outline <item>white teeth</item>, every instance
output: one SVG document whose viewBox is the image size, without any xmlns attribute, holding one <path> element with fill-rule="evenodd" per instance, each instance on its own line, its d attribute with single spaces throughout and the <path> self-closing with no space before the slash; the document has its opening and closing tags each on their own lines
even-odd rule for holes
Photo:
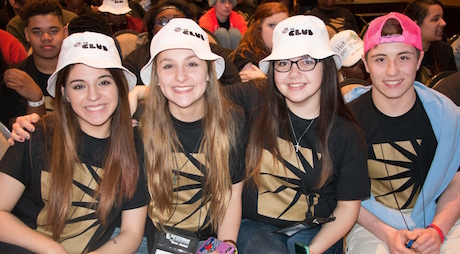
<svg viewBox="0 0 460 254">
<path fill-rule="evenodd" d="M 289 86 L 293 88 L 297 88 L 302 86 L 305 84 L 301 83 L 303 84 L 289 84 Z"/>
<path fill-rule="evenodd" d="M 389 85 L 395 85 L 399 83 L 400 81 L 401 80 L 397 80 L 395 81 L 384 81 Z"/>
<path fill-rule="evenodd" d="M 97 106 L 89 106 L 85 108 L 90 111 L 95 111 L 102 110 L 105 106 L 105 104 Z"/>
<path fill-rule="evenodd" d="M 178 87 L 173 87 L 173 90 L 181 91 L 185 91 L 190 90 L 194 87 L 191 86 L 182 86 Z"/>
</svg>

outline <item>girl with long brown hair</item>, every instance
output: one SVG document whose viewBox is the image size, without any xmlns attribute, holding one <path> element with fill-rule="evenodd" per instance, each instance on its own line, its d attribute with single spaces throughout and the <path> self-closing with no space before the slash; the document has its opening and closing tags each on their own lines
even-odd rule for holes
<svg viewBox="0 0 460 254">
<path fill-rule="evenodd" d="M 403 13 L 406 15 L 417 23 L 421 30 L 422 38 L 422 46 L 425 53 L 420 67 L 416 76 L 416 81 L 426 84 L 429 79 L 441 72 L 449 70 L 457 71 L 455 60 L 452 48 L 450 45 L 443 41 L 444 31 L 446 24 L 444 19 L 443 6 L 441 2 L 437 0 L 415 0 L 407 5 Z"/>
<path fill-rule="evenodd" d="M 289 16 L 289 11 L 284 4 L 277 2 L 268 2 L 258 6 L 251 20 L 247 31 L 235 51 L 231 54 L 231 58 L 240 73 L 240 76 L 243 82 L 257 78 L 265 77 L 264 73 L 261 72 L 258 65 L 259 61 L 266 57 L 270 54 L 272 47 L 272 38 L 273 30 L 278 23 Z"/>
<path fill-rule="evenodd" d="M 173 19 L 153 37 L 150 49 L 151 59 L 141 71 L 141 77 L 144 84 L 149 84 L 150 88 L 145 100 L 145 109 L 139 125 L 144 143 L 144 152 L 147 180 L 151 199 L 148 214 L 155 227 L 148 231 L 149 249 L 155 247 L 153 236 L 169 228 L 181 229 L 196 234 L 197 239 L 204 240 L 217 234 L 218 239 L 232 243 L 236 243 L 241 216 L 241 192 L 243 187 L 244 169 L 244 119 L 238 117 L 234 108 L 221 94 L 217 79 L 222 75 L 225 65 L 223 58 L 211 52 L 207 35 L 193 20 L 180 18 Z"/>
<path fill-rule="evenodd" d="M 133 130 L 131 126 L 128 97 L 128 92 L 136 83 L 135 75 L 123 68 L 113 38 L 98 33 L 87 32 L 70 35 L 63 43 L 56 70 L 48 81 L 48 92 L 55 97 L 54 104 L 56 110 L 34 126 L 35 131 L 26 142 L 17 144 L 9 149 L 0 164 L 0 242 L 0 249 L 6 253 L 23 253 L 24 249 L 34 253 L 90 253 L 95 250 L 99 253 L 132 253 L 136 251 L 141 241 L 146 218 L 148 198 L 145 181 L 136 153 Z M 121 216 L 120 235 L 108 241 Z"/>
<path fill-rule="evenodd" d="M 251 125 L 246 154 L 247 178 L 243 192 L 243 217 L 238 238 L 239 253 L 296 253 L 295 244 L 304 249 L 310 249 L 305 253 L 341 253 L 343 236 L 350 230 L 357 218 L 361 199 L 369 196 L 369 181 L 366 164 L 366 147 L 363 135 L 351 112 L 345 104 L 338 88 L 337 70 L 341 64 L 340 57 L 329 47 L 329 37 L 324 22 L 313 16 L 293 16 L 282 21 L 274 28 L 273 39 L 273 51 L 258 64 L 267 76 L 258 86 L 247 84 L 228 87 L 230 95 L 249 112 Z"/>
</svg>

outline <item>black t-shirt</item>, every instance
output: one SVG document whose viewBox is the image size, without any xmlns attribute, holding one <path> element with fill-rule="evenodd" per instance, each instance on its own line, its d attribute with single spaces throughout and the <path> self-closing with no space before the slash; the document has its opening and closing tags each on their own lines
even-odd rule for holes
<svg viewBox="0 0 460 254">
<path fill-rule="evenodd" d="M 372 102 L 370 91 L 350 103 L 350 104 L 365 134 L 368 148 L 368 158 L 369 176 L 371 180 L 371 193 L 375 196 L 376 200 L 388 207 L 398 209 L 398 204 L 400 209 L 413 208 L 429 170 L 437 146 L 437 142 L 428 117 L 418 96 L 414 105 L 407 113 L 398 117 L 389 117 L 380 112 Z M 392 192 L 395 192 L 398 201 L 397 205 Z M 388 178 L 390 174 L 391 185 Z"/>
<path fill-rule="evenodd" d="M 255 57 L 252 52 L 248 51 L 249 50 L 244 51 L 244 55 L 243 53 L 242 55 L 240 50 L 236 50 L 234 53 L 233 63 L 239 72 L 244 68 L 246 64 L 251 63 L 256 66 L 258 67 L 259 62 L 258 64 L 257 58 L 256 60 Z"/>
<path fill-rule="evenodd" d="M 309 130 L 305 134 L 301 140 L 300 137 L 312 120 L 302 119 L 291 113 L 292 126 L 300 143 L 301 148 L 295 152 L 292 133 L 278 133 L 278 145 L 283 160 L 276 163 L 278 167 L 274 167 L 272 153 L 265 149 L 263 153 L 260 180 L 260 184 L 258 189 L 250 182 L 246 183 L 243 195 L 243 217 L 281 227 L 289 226 L 296 222 L 304 220 L 308 216 L 329 217 L 336 206 L 338 200 L 359 200 L 369 197 L 369 181 L 366 162 L 366 145 L 358 126 L 351 122 L 338 117 L 335 122 L 329 141 L 329 148 L 333 164 L 333 174 L 327 185 L 317 191 L 313 190 L 321 173 L 320 153 L 318 145 L 317 120 L 315 119 Z M 227 90 L 232 98 L 249 112 L 249 118 L 255 118 L 263 100 L 257 88 L 249 83 L 244 86 L 234 86 Z M 255 125 L 250 128 L 257 128 Z"/>
<path fill-rule="evenodd" d="M 50 95 L 47 90 L 47 82 L 51 74 L 45 74 L 39 71 L 36 67 L 34 61 L 33 55 L 30 55 L 30 56 L 21 62 L 17 65 L 17 68 L 24 71 L 28 73 L 42 90 L 44 96 L 50 96 Z"/>
<path fill-rule="evenodd" d="M 119 206 L 113 208 L 106 222 L 107 226 L 103 226 L 95 213 L 97 206 L 97 200 L 93 200 L 92 196 L 104 171 L 102 167 L 104 156 L 108 143 L 108 139 L 98 139 L 87 135 L 83 133 L 81 141 L 77 148 L 79 158 L 82 166 L 76 170 L 73 178 L 72 213 L 58 242 L 70 253 L 81 253 L 94 250 L 106 243 L 110 238 L 122 211 L 141 207 L 148 204 L 148 195 L 145 176 L 142 169 L 140 172 L 136 192 L 131 200 L 123 199 Z M 16 144 L 8 150 L 0 163 L 0 170 L 16 179 L 25 185 L 25 191 L 11 212 L 28 226 L 48 236 L 53 235 L 45 226 L 44 220 L 47 210 L 49 186 L 48 181 L 50 179 L 48 153 L 52 143 L 53 128 L 51 124 L 47 122 L 46 131 L 41 122 L 35 124 L 36 130 L 31 136 L 31 140 Z M 139 160 L 140 168 L 143 169 L 143 162 Z M 96 201 L 95 205 L 89 204 Z"/>
<path fill-rule="evenodd" d="M 27 100 L 17 93 L 16 91 L 5 86 L 1 88 L 0 95 L 0 120 L 5 126 L 9 128 L 9 122 L 11 118 L 15 118 L 19 116 L 25 115 L 27 111 Z M 5 83 L 0 82 L 2 86 Z"/>
<path fill-rule="evenodd" d="M 206 170 L 214 170 L 206 164 L 206 154 L 199 152 L 200 143 L 203 137 L 203 124 L 202 120 L 189 123 L 180 121 L 171 115 L 172 122 L 183 150 L 173 154 L 173 160 L 174 169 L 171 170 L 174 186 L 174 192 L 172 195 L 172 203 L 174 212 L 165 225 L 186 230 L 192 232 L 197 232 L 200 239 L 205 240 L 211 236 L 215 236 L 216 234 L 210 225 L 205 227 L 210 219 L 208 212 L 209 208 L 209 203 L 203 203 L 202 197 L 203 191 L 204 177 Z M 229 167 L 231 180 L 232 184 L 238 183 L 243 180 L 245 171 L 244 154 L 247 136 L 247 128 L 245 125 L 244 118 L 233 112 L 238 131 L 236 149 L 229 154 Z M 152 224 L 147 226 L 147 235 L 149 243 L 149 249 L 152 249 L 152 238 L 157 229 Z"/>
</svg>

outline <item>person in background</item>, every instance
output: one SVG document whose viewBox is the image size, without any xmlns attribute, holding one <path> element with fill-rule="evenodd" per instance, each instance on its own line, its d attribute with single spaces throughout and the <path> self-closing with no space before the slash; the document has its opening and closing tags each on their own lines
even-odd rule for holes
<svg viewBox="0 0 460 254">
<path fill-rule="evenodd" d="M 323 21 L 316 17 L 300 15 L 287 18 L 279 23 L 273 31 L 273 48 L 270 55 L 260 61 L 259 65 L 262 71 L 267 74 L 267 78 L 232 86 L 225 87 L 230 97 L 250 114 L 250 133 L 246 155 L 247 175 L 243 192 L 243 217 L 238 238 L 238 251 L 243 254 L 254 253 L 296 253 L 294 244 L 298 243 L 310 250 L 306 253 L 342 253 L 342 239 L 352 227 L 358 216 L 361 199 L 369 197 L 369 180 L 367 172 L 365 138 L 350 110 L 345 104 L 338 88 L 337 70 L 341 65 L 340 57 L 330 48 L 327 30 Z M 302 222 L 310 226 L 296 228 Z M 313 222 L 321 221 L 321 226 Z"/>
<path fill-rule="evenodd" d="M 352 30 L 345 30 L 338 33 L 330 39 L 330 43 L 332 50 L 341 56 L 342 62 L 342 66 L 339 71 L 339 86 L 343 94 L 349 91 L 357 85 L 370 85 L 370 77 L 365 68 L 362 60 L 364 44 L 357 34 Z"/>
<path fill-rule="evenodd" d="M 26 19 L 27 19 L 25 12 L 26 5 L 30 2 L 38 2 L 35 0 L 20 0 L 16 2 L 21 7 L 18 7 L 18 14 L 12 19 L 8 22 L 6 30 L 8 32 L 15 36 L 21 43 L 30 54 L 31 47 L 30 43 L 27 38 L 25 34 L 25 29 L 27 25 Z M 66 10 L 62 10 L 62 5 L 61 8 L 62 24 L 65 26 L 74 18 L 78 16 L 74 13 Z"/>
<path fill-rule="evenodd" d="M 128 93 L 136 84 L 135 76 L 123 67 L 112 38 L 98 33 L 86 32 L 71 35 L 64 41 L 56 70 L 50 78 L 47 87 L 49 94 L 56 97 L 56 106 L 54 112 L 43 117 L 42 121 L 36 124 L 29 140 L 10 147 L 0 163 L 0 224 L 5 226 L 0 227 L 0 250 L 7 253 L 133 253 L 138 247 L 142 238 L 147 211 L 148 197 L 142 161 L 137 159 L 134 133 L 130 119 Z M 121 218 L 121 233 L 111 240 L 110 237 L 117 222 Z M 99 47 L 86 47 L 89 45 L 99 45 Z M 140 142 L 136 148 L 143 149 Z"/>
<path fill-rule="evenodd" d="M 24 33 L 28 42 L 31 46 L 33 50 L 32 54 L 26 59 L 13 68 L 8 69 L 4 75 L 4 80 L 7 86 L 15 91 L 21 96 L 27 100 L 28 110 L 23 114 L 28 114 L 34 112 L 39 114 L 40 116 L 53 109 L 53 99 L 46 90 L 48 77 L 55 71 L 62 43 L 65 37 L 66 32 L 66 28 L 63 23 L 62 8 L 56 0 L 28 0 L 25 6 L 24 13 L 26 25 Z"/>
<path fill-rule="evenodd" d="M 266 57 L 270 54 L 272 47 L 272 37 L 275 26 L 281 21 L 287 18 L 289 15 L 288 9 L 283 4 L 276 2 L 270 2 L 259 5 L 255 12 L 250 24 L 248 30 L 243 37 L 239 45 L 231 55 L 231 59 L 238 70 L 243 83 L 256 78 L 262 78 L 266 75 L 259 69 L 258 65 L 259 61 Z"/>
<path fill-rule="evenodd" d="M 63 9 L 68 10 L 78 15 L 78 16 L 82 14 L 93 12 L 90 6 L 83 0 L 65 0 L 66 5 Z"/>
<path fill-rule="evenodd" d="M 137 75 L 139 84 L 143 84 L 140 76 L 140 71 L 150 59 L 150 43 L 155 34 L 167 24 L 171 20 L 175 18 L 188 18 L 192 19 L 195 17 L 195 13 L 191 10 L 186 2 L 182 0 L 161 0 L 147 12 L 144 19 L 148 34 L 148 40 L 145 41 L 140 45 L 123 60 L 123 65 Z M 224 58 L 225 62 L 225 72 L 219 80 L 223 85 L 235 84 L 241 82 L 241 80 L 237 70 L 227 55 L 223 48 L 216 44 L 211 42 L 210 45 L 213 52 Z"/>
<path fill-rule="evenodd" d="M 206 32 L 193 20 L 184 18 L 171 19 L 153 38 L 150 46 L 151 58 L 141 71 L 142 82 L 151 88 L 145 98 L 145 111 L 139 124 L 144 144 L 145 165 L 150 195 L 149 216 L 152 222 L 148 228 L 149 253 L 155 247 L 155 232 L 163 231 L 166 226 L 193 232 L 196 240 L 202 241 L 213 235 L 222 241 L 235 245 L 241 220 L 241 192 L 243 188 L 244 168 L 244 154 L 247 132 L 243 115 L 221 94 L 218 79 L 223 73 L 225 66 L 224 59 L 211 51 Z"/>
<path fill-rule="evenodd" d="M 21 96 L 15 91 L 6 85 L 7 82 L 4 76 L 5 71 L 12 65 L 17 64 L 27 58 L 27 53 L 22 45 L 14 36 L 7 32 L 0 29 L 0 36 L 2 39 L 2 43 L 0 43 L 0 50 L 2 54 L 2 58 L 0 74 L 1 91 L 0 108 L 0 120 L 6 127 L 10 129 L 16 117 L 23 115 L 27 112 L 27 104 L 26 99 Z"/>
<path fill-rule="evenodd" d="M 236 7 L 236 0 L 208 0 L 210 8 L 199 20 L 199 25 L 212 33 L 216 36 L 224 48 L 232 50 L 236 49 L 241 39 L 247 30 L 246 21 L 243 16 L 232 10 L 235 5 Z"/>
<path fill-rule="evenodd" d="M 422 38 L 422 46 L 425 53 L 422 62 L 421 67 L 417 73 L 416 80 L 422 83 L 426 83 L 433 76 L 443 71 L 449 70 L 453 70 L 457 71 L 455 60 L 453 53 L 452 47 L 442 40 L 446 23 L 443 18 L 443 6 L 441 2 L 437 0 L 415 0 L 407 5 L 403 13 L 406 15 L 417 23 L 421 30 Z"/>
<path fill-rule="evenodd" d="M 132 17 L 128 14 L 132 9 L 129 7 L 128 0 L 104 0 L 101 6 L 98 7 L 98 10 L 105 15 L 111 26 L 112 32 L 115 33 L 121 30 L 129 29 L 134 31 L 140 33 L 144 31 L 144 25 L 142 19 L 138 18 Z"/>
<path fill-rule="evenodd" d="M 407 254 L 416 253 L 460 253 L 460 208 L 460 171 L 460 109 L 450 99 L 415 80 L 416 73 L 423 59 L 422 35 L 419 26 L 408 17 L 400 13 L 392 12 L 371 21 L 364 39 L 364 54 L 363 61 L 372 81 L 372 86 L 358 87 L 345 95 L 366 136 L 369 174 L 372 183 L 371 198 L 362 202 L 357 223 L 346 237 L 347 253 L 376 253 L 380 254 L 397 253 Z"/>
<path fill-rule="evenodd" d="M 9 0 L 5 1 L 5 5 L 3 7 L 0 11 L 0 29 L 5 30 L 9 21 L 19 14 L 24 4 L 24 0 Z"/>
<path fill-rule="evenodd" d="M 336 28 L 338 32 L 348 29 L 354 30 L 358 34 L 360 31 L 355 18 L 353 14 L 348 10 L 344 8 L 336 6 L 336 0 L 318 0 L 318 6 L 305 14 L 309 15 L 313 15 L 318 17 L 324 21 L 325 23 L 330 25 Z"/>
</svg>

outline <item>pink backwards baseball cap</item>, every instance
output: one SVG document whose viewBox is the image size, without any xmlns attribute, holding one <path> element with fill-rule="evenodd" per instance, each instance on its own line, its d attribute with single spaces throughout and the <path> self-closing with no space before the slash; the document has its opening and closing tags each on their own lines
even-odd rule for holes
<svg viewBox="0 0 460 254">
<path fill-rule="evenodd" d="M 423 51 L 422 46 L 421 31 L 419 27 L 415 22 L 405 15 L 400 13 L 392 12 L 388 14 L 377 18 L 370 22 L 369 26 L 366 33 L 364 37 L 364 54 L 368 52 L 372 48 L 377 45 L 384 43 L 395 43 L 395 42 L 408 44 L 422 51 Z M 396 19 L 400 23 L 403 32 L 402 35 L 381 36 L 382 29 L 386 22 L 390 17 Z"/>
</svg>

